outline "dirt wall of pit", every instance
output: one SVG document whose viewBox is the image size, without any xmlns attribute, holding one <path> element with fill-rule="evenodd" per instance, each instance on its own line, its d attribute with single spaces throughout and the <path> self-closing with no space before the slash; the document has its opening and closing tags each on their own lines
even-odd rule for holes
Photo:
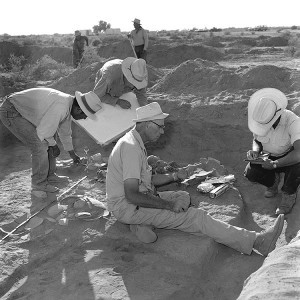
<svg viewBox="0 0 300 300">
<path fill-rule="evenodd" d="M 237 300 L 249 300 L 253 299 L 260 300 L 283 300 L 281 299 L 289 300 L 300 299 L 300 230 L 298 234 L 289 244 L 276 249 L 268 256 L 261 267 L 255 272 L 251 274 L 245 282 L 243 290 Z"/>
<path fill-rule="evenodd" d="M 68 47 L 47 46 L 25 45 L 23 46 L 13 42 L 2 41 L 0 44 L 0 64 L 4 65 L 8 65 L 10 55 L 13 54 L 16 56 L 23 56 L 27 60 L 23 63 L 33 63 L 45 55 L 48 55 L 58 62 L 66 63 L 68 65 L 72 65 L 72 49 Z"/>
<path fill-rule="evenodd" d="M 147 63 L 157 68 L 175 66 L 182 63 L 187 60 L 192 60 L 198 58 L 206 60 L 215 61 L 220 60 L 224 58 L 224 54 L 219 50 L 212 47 L 199 44 L 194 45 L 170 44 L 166 45 L 156 44 L 152 44 L 150 43 L 147 56 Z M 111 44 L 104 45 L 98 48 L 98 54 L 100 57 L 107 58 L 114 57 L 118 58 L 123 59 L 129 56 L 133 56 L 134 54 L 130 44 L 129 40 L 125 40 L 120 42 L 115 42 Z"/>
</svg>

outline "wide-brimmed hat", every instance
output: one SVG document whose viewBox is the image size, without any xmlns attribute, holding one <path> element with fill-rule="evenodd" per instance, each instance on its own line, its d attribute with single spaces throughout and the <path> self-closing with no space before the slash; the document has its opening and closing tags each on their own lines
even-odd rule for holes
<svg viewBox="0 0 300 300">
<path fill-rule="evenodd" d="M 141 25 L 140 21 L 141 20 L 136 18 L 131 22 Z"/>
<path fill-rule="evenodd" d="M 133 122 L 141 122 L 153 120 L 164 119 L 169 116 L 169 114 L 163 113 L 160 106 L 157 102 L 153 102 L 149 104 L 141 107 L 138 107 L 136 110 L 136 119 L 133 119 Z"/>
<path fill-rule="evenodd" d="M 280 90 L 273 88 L 264 88 L 254 93 L 250 98 L 248 105 L 248 126 L 251 132 L 257 135 L 261 136 L 265 136 L 269 130 L 276 121 L 283 111 L 287 106 L 288 101 L 285 95 Z"/>
<path fill-rule="evenodd" d="M 95 113 L 101 109 L 102 107 L 101 105 L 101 101 L 97 95 L 92 91 L 91 91 L 87 93 L 82 93 L 78 91 L 76 91 L 75 94 L 76 99 L 79 105 L 82 110 L 87 116 L 88 117 L 95 120 L 96 118 Z"/>
<path fill-rule="evenodd" d="M 146 65 L 146 61 L 143 59 L 139 59 L 132 57 L 128 57 L 122 61 L 122 71 L 127 80 L 132 84 L 138 89 L 141 89 L 147 87 L 148 83 L 148 73 Z"/>
</svg>

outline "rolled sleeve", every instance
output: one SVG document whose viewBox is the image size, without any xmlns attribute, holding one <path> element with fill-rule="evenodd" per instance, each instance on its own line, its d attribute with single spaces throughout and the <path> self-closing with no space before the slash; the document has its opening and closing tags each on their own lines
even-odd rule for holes
<svg viewBox="0 0 300 300">
<path fill-rule="evenodd" d="M 137 98 L 137 100 L 140 106 L 144 106 L 148 104 L 146 93 L 146 88 L 145 88 L 138 90 L 139 89 L 135 89 L 134 92 Z"/>
<path fill-rule="evenodd" d="M 65 150 L 68 151 L 73 150 L 72 136 L 71 121 L 71 116 L 68 117 L 68 118 L 63 121 L 60 125 L 58 130 L 58 134 Z"/>
</svg>

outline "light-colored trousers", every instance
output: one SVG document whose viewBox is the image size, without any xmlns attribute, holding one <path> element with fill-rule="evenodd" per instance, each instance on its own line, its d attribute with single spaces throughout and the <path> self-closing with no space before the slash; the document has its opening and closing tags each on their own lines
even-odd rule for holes
<svg viewBox="0 0 300 300">
<path fill-rule="evenodd" d="M 212 238 L 217 242 L 228 246 L 240 252 L 250 255 L 252 251 L 253 245 L 256 238 L 256 233 L 239 227 L 234 226 L 213 218 L 205 211 L 199 208 L 190 207 L 187 212 L 176 213 L 165 209 L 156 209 L 140 207 L 137 209 L 137 205 L 130 204 L 125 200 L 126 204 L 121 205 L 119 209 L 112 211 L 113 215 L 121 222 L 127 224 L 132 224 L 151 225 L 157 228 L 164 229 L 176 229 L 193 234 L 197 234 L 202 233 Z M 188 193 L 184 191 L 180 191 L 170 192 L 169 191 L 159 193 L 162 199 L 182 197 L 189 197 Z"/>
</svg>

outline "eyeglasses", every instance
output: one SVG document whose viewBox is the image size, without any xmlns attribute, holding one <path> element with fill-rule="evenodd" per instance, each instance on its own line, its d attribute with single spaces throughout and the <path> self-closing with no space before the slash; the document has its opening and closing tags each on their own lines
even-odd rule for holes
<svg viewBox="0 0 300 300">
<path fill-rule="evenodd" d="M 151 122 L 158 126 L 160 130 L 161 129 L 164 130 L 165 128 L 165 126 L 164 125 L 160 125 L 153 121 L 148 121 Z"/>
</svg>

